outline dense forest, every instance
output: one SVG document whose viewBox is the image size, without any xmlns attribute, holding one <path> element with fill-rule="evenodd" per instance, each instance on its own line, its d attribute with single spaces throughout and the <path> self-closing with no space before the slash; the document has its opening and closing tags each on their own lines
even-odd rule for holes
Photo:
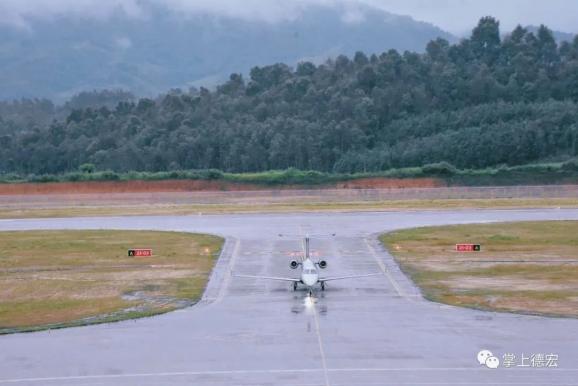
<svg viewBox="0 0 578 386">
<path fill-rule="evenodd" d="M 424 54 L 391 50 L 382 54 L 368 56 L 358 51 L 352 58 L 340 56 L 319 65 L 304 61 L 293 68 L 283 64 L 252 68 L 248 79 L 237 73 L 215 89 L 174 90 L 155 99 L 135 99 L 129 94 L 110 92 L 99 100 L 98 93 L 84 95 L 90 102 L 56 108 L 46 99 L 0 103 L 0 172 L 26 174 L 60 173 L 77 170 L 82 164 L 94 164 L 98 170 L 129 171 L 159 171 L 193 169 L 218 169 L 231 172 L 247 172 L 290 168 L 336 172 L 370 172 L 446 161 L 458 167 L 475 169 L 503 165 L 519 165 L 542 161 L 563 161 L 578 156 L 578 38 L 558 45 L 550 30 L 543 25 L 533 34 L 520 26 L 502 38 L 498 21 L 491 17 L 482 18 L 469 38 L 452 45 L 442 39 L 430 41 Z"/>
</svg>

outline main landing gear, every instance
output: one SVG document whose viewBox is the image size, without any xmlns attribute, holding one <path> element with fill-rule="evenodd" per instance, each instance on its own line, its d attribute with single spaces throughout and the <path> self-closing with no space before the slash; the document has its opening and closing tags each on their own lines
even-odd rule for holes
<svg viewBox="0 0 578 386">
<path fill-rule="evenodd" d="M 325 289 L 325 282 L 321 282 L 321 290 L 324 291 Z"/>
<path fill-rule="evenodd" d="M 297 289 L 297 282 L 294 282 L 293 285 L 293 291 L 296 291 Z"/>
</svg>

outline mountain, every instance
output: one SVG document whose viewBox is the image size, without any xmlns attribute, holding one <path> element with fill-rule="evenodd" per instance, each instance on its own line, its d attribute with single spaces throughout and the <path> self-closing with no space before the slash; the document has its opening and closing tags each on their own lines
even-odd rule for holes
<svg viewBox="0 0 578 386">
<path fill-rule="evenodd" d="M 518 27 L 506 40 L 500 40 L 499 22 L 491 17 L 483 17 L 470 36 L 454 45 L 440 39 L 428 43 L 426 53 L 388 51 L 377 56 L 357 53 L 352 57 L 341 56 L 319 65 L 304 61 L 294 68 L 280 63 L 252 69 L 248 77 L 235 74 L 215 88 L 178 92 L 126 102 L 132 95 L 120 93 L 86 93 L 68 103 L 70 112 L 60 119 L 49 120 L 51 105 L 37 100 L 0 104 L 0 174 L 39 175 L 73 172 L 86 163 L 94 164 L 95 170 L 166 172 L 195 169 L 217 169 L 233 172 L 250 172 L 296 168 L 303 170 L 346 172 L 380 171 L 403 167 L 419 167 L 446 161 L 462 169 L 482 169 L 542 162 L 564 161 L 578 156 L 578 40 L 558 46 L 549 28 L 542 28 L 537 36 Z M 437 165 L 433 170 L 444 173 L 453 168 Z M 47 124 L 26 124 L 30 119 Z M 576 161 L 566 165 L 576 171 Z"/>
<path fill-rule="evenodd" d="M 575 37 L 575 35 L 571 33 L 553 30 L 552 33 L 555 39 L 558 43 L 567 42 L 572 42 Z M 535 35 L 538 31 L 540 27 L 536 26 L 530 25 L 530 26 L 523 27 L 530 32 L 534 33 Z"/>
<path fill-rule="evenodd" d="M 438 37 L 456 41 L 453 36 L 432 25 L 365 6 L 356 8 L 355 12 L 338 6 L 310 5 L 300 16 L 292 20 L 273 22 L 248 20 L 199 14 L 184 16 L 156 6 L 149 5 L 147 18 L 129 17 L 121 12 L 101 20 L 60 16 L 54 19 L 28 19 L 28 29 L 0 24 L 0 100 L 25 97 L 47 97 L 60 102 L 81 91 L 96 89 L 124 89 L 139 95 L 152 95 L 170 88 L 187 88 L 191 86 L 212 86 L 227 78 L 231 72 L 247 72 L 254 66 L 281 62 L 294 65 L 303 59 L 318 62 L 342 54 L 351 55 L 356 51 L 379 53 L 392 49 L 423 52 L 427 42 Z"/>
</svg>

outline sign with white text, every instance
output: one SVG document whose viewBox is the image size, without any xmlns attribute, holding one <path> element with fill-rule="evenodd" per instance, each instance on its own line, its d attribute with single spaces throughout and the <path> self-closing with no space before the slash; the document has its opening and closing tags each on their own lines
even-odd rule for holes
<svg viewBox="0 0 578 386">
<path fill-rule="evenodd" d="M 461 252 L 477 252 L 481 251 L 481 245 L 479 244 L 456 244 L 456 251 Z"/>
<path fill-rule="evenodd" d="M 128 256 L 131 257 L 151 257 L 152 255 L 152 249 L 129 249 L 128 252 Z"/>
</svg>

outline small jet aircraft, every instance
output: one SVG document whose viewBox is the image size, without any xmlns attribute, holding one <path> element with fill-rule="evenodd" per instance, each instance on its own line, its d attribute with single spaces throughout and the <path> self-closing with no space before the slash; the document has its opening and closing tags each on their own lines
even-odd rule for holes
<svg viewBox="0 0 578 386">
<path fill-rule="evenodd" d="M 327 262 L 324 260 L 320 260 L 315 262 L 311 259 L 309 246 L 310 242 L 309 237 L 305 237 L 305 254 L 300 262 L 294 260 L 290 262 L 290 269 L 296 269 L 301 266 L 301 273 L 299 278 L 274 277 L 268 276 L 240 275 L 234 275 L 235 277 L 248 278 L 252 278 L 292 282 L 294 291 L 298 289 L 298 284 L 303 284 L 307 289 L 310 295 L 312 295 L 313 289 L 318 283 L 323 292 L 325 289 L 325 283 L 329 281 L 366 277 L 370 276 L 381 275 L 381 273 L 374 273 L 358 275 L 353 275 L 330 277 L 321 277 L 318 270 L 327 268 Z"/>
</svg>

